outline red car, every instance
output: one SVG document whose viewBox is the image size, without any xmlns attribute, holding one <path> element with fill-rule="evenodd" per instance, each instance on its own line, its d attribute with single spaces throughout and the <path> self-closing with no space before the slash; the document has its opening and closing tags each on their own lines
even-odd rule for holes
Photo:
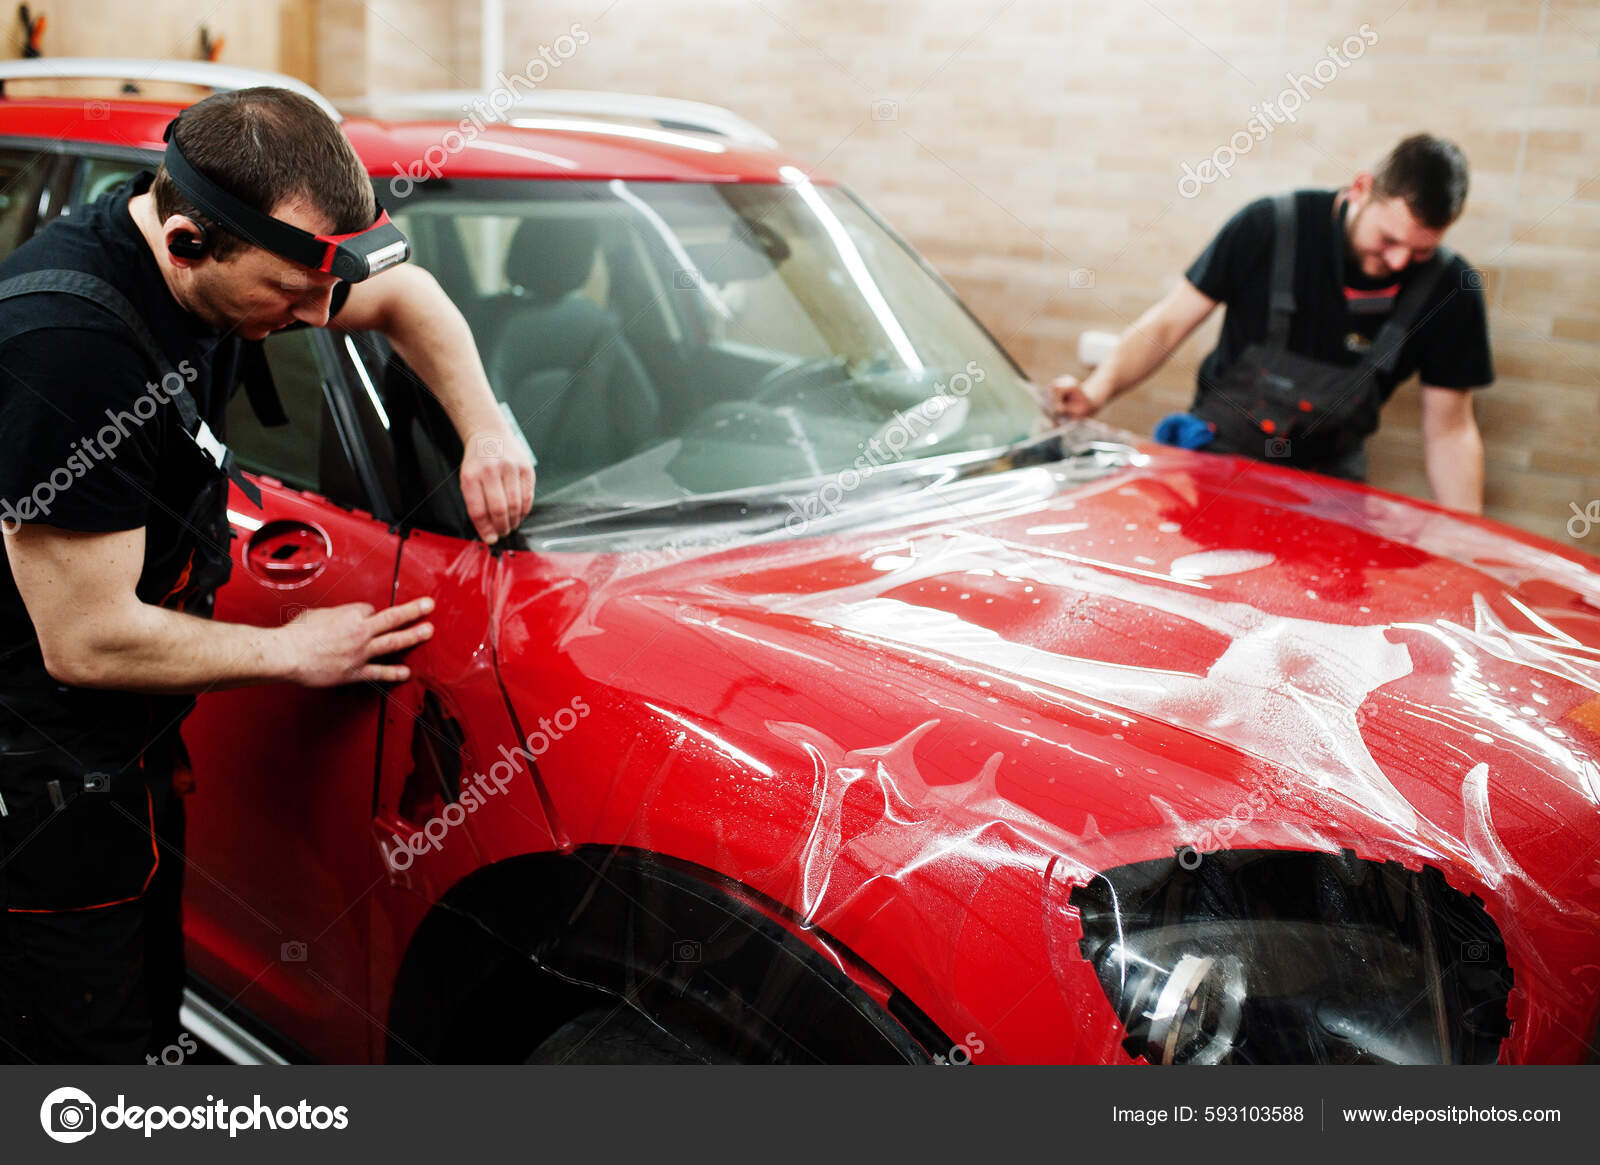
<svg viewBox="0 0 1600 1165">
<path fill-rule="evenodd" d="M 1095 425 L 1050 428 L 1022 371 L 929 268 L 855 197 L 725 121 L 719 135 L 647 102 L 636 120 L 531 115 L 467 132 L 460 120 L 344 123 L 397 223 L 472 325 L 492 381 L 539 457 L 539 499 L 518 540 L 492 549 L 473 539 L 453 476 L 460 451 L 433 400 L 381 342 L 330 330 L 280 333 L 267 346 L 292 425 L 263 428 L 240 393 L 226 435 L 265 499 L 232 498 L 235 569 L 216 616 L 272 626 L 313 605 L 435 596 L 437 634 L 410 654 L 411 683 L 317 691 L 279 685 L 205 694 L 186 728 L 199 783 L 189 802 L 189 1028 L 241 1059 L 417 1061 L 1578 1062 L 1595 1055 L 1600 979 L 1600 581 L 1596 559 L 1486 520 L 1291 469 L 1155 446 Z M 158 157 L 169 104 L 0 101 L 5 245 Z"/>
</svg>

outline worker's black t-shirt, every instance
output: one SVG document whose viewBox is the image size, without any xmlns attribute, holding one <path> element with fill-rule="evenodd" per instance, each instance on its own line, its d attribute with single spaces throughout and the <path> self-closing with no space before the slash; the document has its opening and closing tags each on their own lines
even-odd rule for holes
<svg viewBox="0 0 1600 1165">
<path fill-rule="evenodd" d="M 1343 261 L 1344 232 L 1334 213 L 1336 190 L 1296 191 L 1297 228 L 1295 290 L 1297 309 L 1291 321 L 1288 347 L 1296 353 L 1338 365 L 1355 365 L 1385 320 L 1397 293 L 1414 271 L 1377 280 L 1364 276 L 1355 263 Z M 1189 282 L 1207 296 L 1227 305 L 1218 345 L 1201 363 L 1198 381 L 1215 385 L 1248 345 L 1266 338 L 1275 217 L 1272 198 L 1254 201 L 1235 214 L 1185 273 Z M 1480 278 L 1459 254 L 1441 274 L 1391 374 L 1380 379 L 1384 401 L 1415 372 L 1428 385 L 1463 390 L 1489 386 L 1494 378 Z"/>
<path fill-rule="evenodd" d="M 62 298 L 52 307 L 81 319 L 81 327 L 39 329 L 0 341 L 0 502 L 15 505 L 79 451 L 79 440 L 92 438 L 119 413 L 129 413 L 115 435 L 107 434 L 105 459 L 82 455 L 68 467 L 88 466 L 66 489 L 37 495 L 49 512 L 38 521 L 69 530 L 113 531 L 144 526 L 150 506 L 159 502 L 181 512 L 187 500 L 162 494 L 161 456 L 181 423 L 175 408 L 164 406 L 146 420 L 131 412 L 155 374 L 125 329 L 105 312 L 80 301 Z M 148 188 L 148 176 L 142 175 L 68 217 L 57 219 L 0 264 L 0 280 L 42 269 L 61 268 L 91 273 L 119 290 L 144 319 L 172 366 L 187 377 L 186 360 L 196 372 L 186 385 L 202 416 L 218 433 L 227 395 L 212 388 L 219 369 L 225 383 L 237 365 L 240 339 L 223 335 L 181 307 L 167 288 L 158 265 L 128 212 L 129 197 Z"/>
<path fill-rule="evenodd" d="M 106 312 L 71 297 L 51 296 L 51 312 L 66 324 L 10 336 L 4 322 L 7 307 L 23 301 L 0 303 L 0 517 L 32 516 L 31 520 L 68 530 L 106 532 L 148 527 L 146 536 L 174 528 L 171 520 L 150 525 L 151 514 L 182 515 L 191 503 L 175 442 L 189 442 L 176 408 L 149 387 L 156 374 L 125 329 Z M 154 176 L 146 171 L 69 216 L 57 219 L 0 263 L 0 280 L 38 270 L 59 268 L 91 273 L 118 289 L 141 316 L 212 430 L 225 441 L 223 421 L 230 395 L 238 384 L 243 341 L 235 334 L 220 332 L 183 308 L 168 290 L 158 264 L 129 214 L 129 198 L 147 191 Z M 33 630 L 4 555 L 0 553 L 0 668 L 19 651 L 37 650 Z M 344 286 L 334 296 L 334 310 L 343 305 Z M 31 509 L 16 509 L 25 497 Z M 157 557 L 147 546 L 147 562 Z"/>
</svg>

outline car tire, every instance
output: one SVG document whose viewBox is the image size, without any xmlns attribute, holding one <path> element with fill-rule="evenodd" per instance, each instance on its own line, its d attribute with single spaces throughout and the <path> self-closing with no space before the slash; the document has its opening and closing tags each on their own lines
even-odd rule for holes
<svg viewBox="0 0 1600 1165">
<path fill-rule="evenodd" d="M 543 1040 L 525 1062 L 531 1064 L 613 1065 L 710 1064 L 730 1064 L 738 1062 L 695 1035 L 665 1030 L 628 1006 L 618 1004 L 611 1007 L 597 1007 L 573 1018 Z"/>
<path fill-rule="evenodd" d="M 386 1061 L 392 1063 L 698 1062 L 705 1063 L 925 1063 L 953 1042 L 903 996 L 880 1002 L 778 920 L 750 903 L 742 891 L 707 871 L 617 847 L 583 847 L 570 854 L 528 855 L 475 874 L 453 889 L 415 932 L 392 995 Z M 836 957 L 853 958 L 844 946 L 832 947 Z"/>
</svg>

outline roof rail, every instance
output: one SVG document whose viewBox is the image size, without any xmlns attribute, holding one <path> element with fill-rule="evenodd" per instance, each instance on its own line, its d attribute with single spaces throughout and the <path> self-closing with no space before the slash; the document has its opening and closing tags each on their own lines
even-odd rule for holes
<svg viewBox="0 0 1600 1165">
<path fill-rule="evenodd" d="M 706 103 L 674 98 L 590 90 L 543 90 L 519 95 L 513 87 L 494 92 L 509 92 L 515 100 L 503 107 L 490 99 L 492 94 L 471 90 L 439 90 L 375 95 L 339 102 L 346 114 L 376 116 L 391 112 L 411 116 L 439 115 L 454 118 L 475 112 L 486 121 L 505 121 L 530 114 L 560 114 L 635 119 L 656 122 L 661 128 L 711 133 L 744 145 L 775 149 L 778 143 L 771 135 L 728 109 Z"/>
<path fill-rule="evenodd" d="M 128 58 L 31 58 L 0 61 L 0 96 L 8 80 L 97 79 L 188 84 L 218 92 L 267 85 L 291 90 L 313 101 L 335 120 L 341 119 L 338 110 L 327 98 L 302 81 L 284 74 L 199 61 Z"/>
</svg>

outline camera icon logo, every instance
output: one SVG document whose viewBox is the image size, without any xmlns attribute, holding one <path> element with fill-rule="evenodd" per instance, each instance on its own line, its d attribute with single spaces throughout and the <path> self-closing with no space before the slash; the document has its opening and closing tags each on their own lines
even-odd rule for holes
<svg viewBox="0 0 1600 1165">
<path fill-rule="evenodd" d="M 1080 267 L 1070 270 L 1068 278 L 1068 284 L 1071 289 L 1093 289 L 1096 285 L 1096 273 L 1094 269 Z"/>
<path fill-rule="evenodd" d="M 105 101 L 86 101 L 84 105 L 84 121 L 105 121 L 109 119 L 109 103 Z"/>
<path fill-rule="evenodd" d="M 701 276 L 699 271 L 695 269 L 677 269 L 674 274 L 674 288 L 680 290 L 691 290 L 697 288 L 701 285 Z"/>
<path fill-rule="evenodd" d="M 888 99 L 880 99 L 872 102 L 871 107 L 871 116 L 874 121 L 883 122 L 898 120 L 898 102 Z"/>
<path fill-rule="evenodd" d="M 41 1105 L 40 1118 L 42 1129 L 51 1139 L 60 1143 L 77 1143 L 97 1131 L 97 1107 L 90 1097 L 79 1089 L 70 1086 L 58 1088 L 48 1094 Z"/>
<path fill-rule="evenodd" d="M 481 436 L 475 439 L 475 454 L 484 459 L 497 459 L 504 456 L 504 443 L 502 438 L 490 436 Z"/>
<path fill-rule="evenodd" d="M 1461 273 L 1461 287 L 1465 290 L 1483 290 L 1485 285 L 1483 273 L 1471 267 Z"/>
<path fill-rule="evenodd" d="M 673 943 L 672 954 L 673 961 L 682 964 L 697 964 L 701 962 L 702 952 L 702 945 L 699 941 L 687 940 L 680 940 Z"/>
<path fill-rule="evenodd" d="M 1461 944 L 1461 958 L 1463 962 L 1472 963 L 1483 963 L 1488 961 L 1490 956 L 1489 944 L 1482 941 L 1468 941 Z"/>
<path fill-rule="evenodd" d="M 1279 437 L 1268 439 L 1265 445 L 1265 457 L 1277 459 L 1286 458 L 1291 455 L 1291 444 L 1289 440 Z"/>
<path fill-rule="evenodd" d="M 281 944 L 280 951 L 281 962 L 305 962 L 307 957 L 307 945 L 301 941 L 290 941 Z"/>
</svg>

